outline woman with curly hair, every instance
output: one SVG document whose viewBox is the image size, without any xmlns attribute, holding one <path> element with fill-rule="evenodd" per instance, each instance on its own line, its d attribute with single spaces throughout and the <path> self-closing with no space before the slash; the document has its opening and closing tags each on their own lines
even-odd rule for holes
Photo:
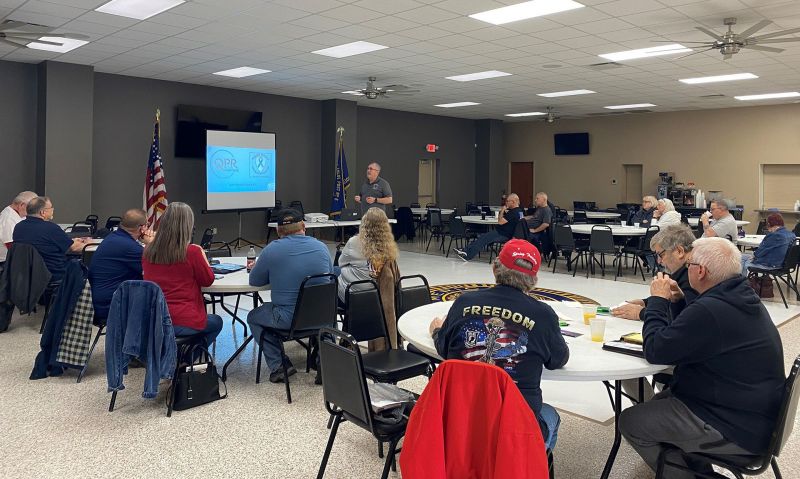
<svg viewBox="0 0 800 479">
<path fill-rule="evenodd" d="M 396 261 L 398 256 L 398 249 L 386 215 L 381 209 L 371 208 L 362 216 L 359 234 L 350 238 L 342 250 L 338 261 L 341 271 L 338 281 L 338 296 L 342 306 L 345 301 L 345 292 L 348 285 L 356 281 L 365 280 L 374 280 L 379 287 L 390 338 L 394 347 L 396 338 L 396 320 L 394 308 L 394 286 L 396 281 L 400 276 Z"/>
</svg>

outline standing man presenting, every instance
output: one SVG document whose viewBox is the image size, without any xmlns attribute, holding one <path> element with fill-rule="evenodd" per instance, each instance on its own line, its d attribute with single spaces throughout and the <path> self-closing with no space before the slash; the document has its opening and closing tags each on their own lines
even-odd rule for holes
<svg viewBox="0 0 800 479">
<path fill-rule="evenodd" d="M 372 162 L 368 166 L 366 174 L 366 181 L 361 185 L 360 194 L 354 197 L 356 203 L 361 204 L 361 214 L 365 213 L 367 209 L 374 207 L 380 208 L 386 213 L 386 205 L 392 204 L 393 200 L 390 184 L 384 179 L 379 176 L 382 167 L 376 162 Z"/>
</svg>

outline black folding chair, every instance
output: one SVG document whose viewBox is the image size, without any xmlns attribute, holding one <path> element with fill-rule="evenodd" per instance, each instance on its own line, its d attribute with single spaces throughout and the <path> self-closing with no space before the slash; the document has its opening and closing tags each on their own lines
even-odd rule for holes
<svg viewBox="0 0 800 479">
<path fill-rule="evenodd" d="M 427 209 L 427 220 L 426 224 L 430 234 L 426 248 L 426 253 L 428 250 L 431 242 L 434 238 L 438 238 L 440 241 L 439 249 L 444 252 L 444 240 L 445 234 L 440 209 L 431 207 Z"/>
<path fill-rule="evenodd" d="M 402 449 L 397 445 L 405 433 L 408 417 L 404 415 L 395 423 L 390 424 L 382 421 L 376 421 L 365 376 L 364 362 L 356 338 L 349 334 L 330 328 L 321 328 L 319 335 L 320 358 L 323 382 L 323 394 L 326 408 L 332 420 L 331 431 L 316 479 L 323 478 L 337 432 L 341 422 L 348 421 L 370 432 L 380 443 L 389 442 L 389 450 L 384 463 L 381 479 L 387 479 L 390 468 L 396 470 L 395 456 Z"/>
<path fill-rule="evenodd" d="M 795 292 L 797 300 L 800 301 L 800 293 L 796 279 L 792 275 L 797 273 L 800 262 L 800 245 L 794 244 L 788 248 L 786 255 L 782 264 L 779 268 L 766 268 L 756 265 L 752 265 L 748 267 L 748 277 L 757 277 L 761 275 L 781 281 L 788 287 L 787 294 L 791 291 Z M 788 304 L 785 296 L 779 284 L 778 289 L 785 306 L 788 310 Z"/>
<path fill-rule="evenodd" d="M 263 328 L 258 344 L 258 358 L 256 378 L 256 383 L 260 382 L 261 367 L 263 352 L 263 342 L 266 335 L 272 335 L 279 339 L 282 359 L 282 368 L 288 404 L 292 402 L 289 381 L 288 366 L 283 343 L 287 341 L 296 341 L 306 349 L 306 372 L 310 371 L 316 347 L 315 341 L 320 329 L 327 326 L 334 326 L 336 322 L 337 292 L 337 283 L 336 276 L 332 274 L 317 274 L 305 278 L 301 283 L 291 325 L 288 330 L 267 327 Z M 307 344 L 300 340 L 307 339 Z"/>
<path fill-rule="evenodd" d="M 558 261 L 559 253 L 564 257 L 567 262 L 567 271 L 573 271 L 573 277 L 577 270 L 577 264 L 579 260 L 583 260 L 586 253 L 586 247 L 576 245 L 575 239 L 570 224 L 559 224 L 552 226 L 554 247 L 551 259 L 553 262 L 553 268 L 552 272 L 555 273 Z M 579 253 L 574 258 L 572 253 Z M 576 269 L 572 269 L 574 263 Z"/>
<path fill-rule="evenodd" d="M 111 231 L 116 228 L 121 224 L 122 218 L 118 216 L 110 216 L 107 220 L 105 224 L 105 229 Z"/>
<path fill-rule="evenodd" d="M 407 312 L 415 308 L 429 304 L 432 302 L 429 284 L 426 278 L 422 275 L 401 276 L 397 282 L 395 295 L 396 303 L 396 315 L 398 319 Z M 429 372 L 432 374 L 435 370 L 435 365 L 442 361 L 426 354 L 410 343 L 405 346 L 408 351 L 424 356 L 431 364 Z M 404 281 L 408 282 L 415 279 L 421 280 L 422 284 L 418 284 L 411 286 L 403 286 Z"/>
<path fill-rule="evenodd" d="M 205 252 L 207 257 L 221 256 L 225 256 L 229 257 L 233 255 L 229 243 L 213 241 L 218 229 L 212 226 L 205 229 L 199 245 Z"/>
<path fill-rule="evenodd" d="M 658 233 L 660 229 L 659 226 L 649 226 L 645 235 L 641 241 L 634 246 L 625 247 L 621 250 L 623 254 L 632 254 L 634 261 L 634 269 L 633 274 L 635 275 L 637 271 L 637 267 L 640 271 L 643 282 L 645 279 L 644 273 L 645 267 L 644 263 L 646 263 L 648 257 L 653 258 L 653 266 L 652 273 L 654 277 L 657 271 L 657 261 L 655 257 L 655 254 L 650 247 L 650 244 L 653 236 Z"/>
<path fill-rule="evenodd" d="M 87 268 L 90 268 L 92 258 L 96 250 L 100 243 L 89 243 L 82 248 L 81 259 L 82 264 Z"/>
<path fill-rule="evenodd" d="M 304 211 L 302 202 L 298 200 L 295 200 L 290 202 L 289 208 L 295 209 L 297 210 L 303 215 L 305 214 Z"/>
<path fill-rule="evenodd" d="M 718 478 L 722 476 L 694 471 L 684 466 L 683 462 L 677 463 L 669 460 L 669 456 L 678 456 L 685 461 L 687 459 L 706 462 L 726 469 L 732 472 L 737 478 L 742 479 L 743 475 L 760 475 L 771 466 L 776 479 L 783 479 L 776 460 L 792 433 L 796 416 L 800 389 L 795 386 L 796 378 L 800 369 L 800 355 L 795 360 L 792 368 L 783 388 L 783 399 L 767 451 L 761 455 L 721 455 L 697 453 L 687 453 L 673 446 L 666 446 L 659 455 L 656 472 L 656 479 L 664 478 L 666 467 L 670 467 L 690 472 L 700 477 L 707 478 Z"/>
<path fill-rule="evenodd" d="M 448 230 L 445 236 L 449 238 L 448 245 L 446 249 L 446 257 L 449 257 L 449 253 L 452 247 L 454 239 L 457 247 L 464 249 L 467 239 L 467 229 L 461 217 L 456 216 L 452 216 L 450 220 Z"/>
<path fill-rule="evenodd" d="M 588 257 L 587 279 L 589 276 L 589 271 L 594 274 L 596 264 L 600 266 L 602 276 L 605 276 L 605 255 L 608 254 L 612 255 L 617 266 L 616 272 L 614 280 L 620 275 L 621 269 L 621 253 L 614 242 L 612 230 L 608 225 L 594 225 L 591 230 L 590 241 L 588 252 L 589 258 Z M 595 257 L 598 252 L 600 255 L 600 261 Z"/>
</svg>

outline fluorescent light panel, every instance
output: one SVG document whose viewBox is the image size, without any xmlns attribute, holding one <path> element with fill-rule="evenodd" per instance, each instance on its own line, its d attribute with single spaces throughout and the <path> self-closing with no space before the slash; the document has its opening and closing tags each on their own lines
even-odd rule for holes
<svg viewBox="0 0 800 479">
<path fill-rule="evenodd" d="M 485 79 L 501 77 L 505 76 L 509 76 L 512 74 L 504 72 L 495 70 L 489 70 L 491 71 L 486 71 L 468 74 L 459 75 L 455 76 L 445 77 L 447 79 L 461 82 L 465 82 Z"/>
<path fill-rule="evenodd" d="M 622 109 L 629 109 L 640 108 L 653 107 L 657 106 L 655 104 L 647 103 L 641 103 L 639 104 L 616 105 L 612 106 L 605 106 L 604 108 L 613 110 Z"/>
<path fill-rule="evenodd" d="M 557 97 L 578 95 L 591 94 L 596 93 L 595 91 L 584 89 L 579 89 L 581 90 L 576 90 L 555 92 L 539 94 L 536 95 L 539 96 L 546 97 L 550 98 Z"/>
<path fill-rule="evenodd" d="M 504 116 L 513 117 L 518 117 L 537 116 L 542 116 L 548 114 L 544 112 L 525 112 L 523 113 L 517 113 L 507 114 Z"/>
<path fill-rule="evenodd" d="M 761 100 L 776 99 L 798 97 L 800 96 L 800 92 L 783 92 L 781 93 L 759 94 L 753 95 L 735 96 L 734 98 L 738 100 L 748 101 L 757 100 Z"/>
<path fill-rule="evenodd" d="M 359 41 L 350 43 L 341 45 L 315 51 L 310 52 L 312 53 L 337 58 L 341 58 L 381 50 L 389 47 L 369 42 Z"/>
<path fill-rule="evenodd" d="M 691 52 L 692 49 L 679 44 L 670 44 L 660 46 L 605 54 L 599 54 L 600 57 L 613 61 L 622 61 L 641 58 L 645 58 L 666 55 Z"/>
<path fill-rule="evenodd" d="M 758 76 L 751 73 L 739 73 L 735 74 L 721 75 L 714 76 L 680 79 L 679 81 L 686 84 L 700 84 L 717 82 L 721 82 L 759 78 Z"/>
<path fill-rule="evenodd" d="M 213 73 L 214 75 L 227 76 L 227 77 L 240 78 L 271 72 L 270 70 L 266 70 L 257 68 L 249 67 L 240 67 L 232 69 L 226 70 Z"/>
<path fill-rule="evenodd" d="M 40 40 L 59 43 L 62 45 L 52 45 L 33 41 L 27 44 L 27 48 L 63 53 L 68 52 L 86 44 L 89 43 L 88 41 L 72 39 L 60 37 L 50 37 L 44 36 L 38 39 Z"/>
<path fill-rule="evenodd" d="M 433 106 L 437 106 L 435 107 L 450 108 L 461 107 L 478 105 L 481 103 L 469 102 L 457 102 L 455 103 L 439 104 Z"/>
<path fill-rule="evenodd" d="M 186 2 L 183 0 L 112 0 L 95 9 L 99 12 L 131 18 L 139 20 L 143 20 L 151 17 L 175 7 Z"/>
<path fill-rule="evenodd" d="M 508 6 L 469 15 L 469 17 L 496 25 L 500 25 L 513 22 L 570 10 L 584 7 L 583 4 L 570 0 L 533 0 L 530 1 Z"/>
</svg>

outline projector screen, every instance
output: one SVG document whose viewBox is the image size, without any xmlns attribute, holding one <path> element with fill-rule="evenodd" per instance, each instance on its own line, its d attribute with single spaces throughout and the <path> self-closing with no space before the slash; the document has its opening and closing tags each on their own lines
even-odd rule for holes
<svg viewBox="0 0 800 479">
<path fill-rule="evenodd" d="M 206 162 L 207 210 L 211 211 L 228 210 L 242 210 L 275 207 L 276 171 L 275 133 L 260 133 L 219 131 L 207 130 Z"/>
</svg>

